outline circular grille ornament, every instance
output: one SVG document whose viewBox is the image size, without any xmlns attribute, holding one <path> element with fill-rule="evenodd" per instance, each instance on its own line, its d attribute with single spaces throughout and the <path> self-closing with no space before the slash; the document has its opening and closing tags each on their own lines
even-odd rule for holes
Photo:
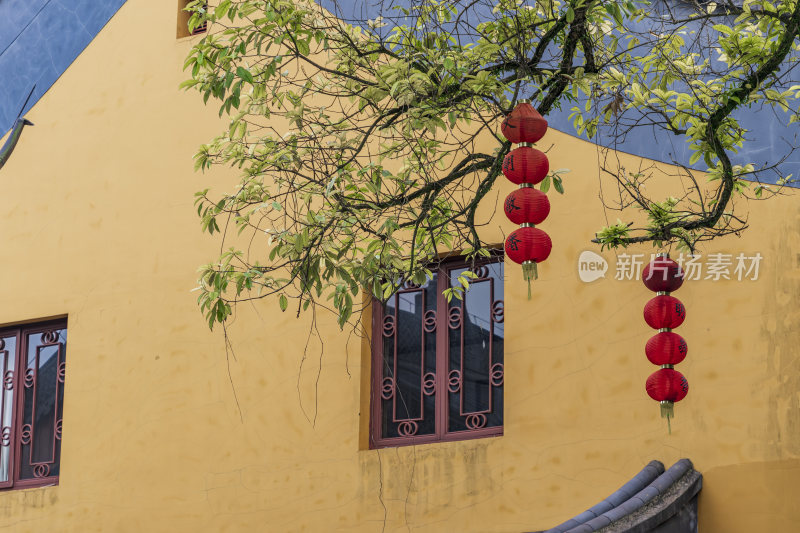
<svg viewBox="0 0 800 533">
<path fill-rule="evenodd" d="M 487 421 L 485 414 L 479 413 L 477 414 L 469 414 L 466 419 L 465 424 L 470 429 L 480 429 L 486 425 Z"/>
<path fill-rule="evenodd" d="M 431 333 L 436 330 L 436 311 L 432 310 L 425 311 L 423 318 L 423 327 L 425 332 Z"/>
<path fill-rule="evenodd" d="M 460 391 L 461 387 L 461 372 L 456 369 L 450 371 L 448 375 L 448 390 L 452 393 L 456 393 Z"/>
<path fill-rule="evenodd" d="M 427 396 L 432 396 L 435 392 L 435 374 L 431 372 L 427 372 L 423 377 L 423 393 Z"/>
<path fill-rule="evenodd" d="M 400 422 L 398 426 L 398 433 L 402 436 L 412 436 L 416 434 L 418 430 L 418 424 L 414 421 L 409 420 Z"/>
<path fill-rule="evenodd" d="M 393 397 L 395 388 L 393 378 L 389 377 L 385 377 L 382 382 L 381 391 L 381 395 L 382 399 L 387 400 L 391 399 Z"/>
</svg>

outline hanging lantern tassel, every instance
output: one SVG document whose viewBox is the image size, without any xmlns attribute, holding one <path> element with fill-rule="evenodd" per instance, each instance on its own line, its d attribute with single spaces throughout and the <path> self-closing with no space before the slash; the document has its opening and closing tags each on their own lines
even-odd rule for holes
<svg viewBox="0 0 800 533">
<path fill-rule="evenodd" d="M 679 402 L 685 398 L 688 392 L 689 385 L 685 377 L 679 372 L 673 369 L 671 365 L 663 365 L 661 369 L 652 374 L 647 380 L 646 386 L 646 390 L 649 396 L 660 403 L 661 417 L 667 419 L 669 432 L 671 435 L 671 419 L 674 415 L 673 407 L 675 402 Z"/>
<path fill-rule="evenodd" d="M 660 403 L 661 417 L 667 420 L 669 434 L 671 434 L 671 420 L 674 416 L 674 403 L 680 401 L 686 397 L 689 387 L 687 379 L 679 372 L 674 369 L 674 365 L 682 362 L 688 351 L 687 342 L 679 335 L 670 330 L 683 324 L 686 313 L 684 305 L 669 293 L 680 288 L 684 280 L 684 273 L 680 265 L 669 258 L 668 254 L 660 254 L 645 267 L 643 273 L 643 281 L 646 287 L 658 295 L 649 301 L 644 308 L 644 318 L 648 325 L 660 331 L 648 341 L 645 350 L 648 361 L 662 368 L 649 376 L 646 383 L 646 391 L 649 396 Z"/>
<path fill-rule="evenodd" d="M 528 281 L 528 297 L 529 301 L 532 298 L 531 283 L 534 280 L 538 279 L 538 273 L 537 262 L 528 260 L 523 262 L 522 265 L 524 279 Z"/>
<path fill-rule="evenodd" d="M 528 223 L 524 223 L 521 228 L 511 233 L 506 240 L 505 245 L 506 257 L 517 263 L 522 265 L 524 279 L 528 281 L 528 299 L 531 299 L 531 282 L 539 277 L 537 263 L 546 260 L 550 253 L 552 246 L 549 236 L 543 231 Z"/>
<path fill-rule="evenodd" d="M 542 182 L 549 172 L 549 162 L 546 154 L 536 149 L 531 145 L 541 139 L 547 131 L 547 122 L 528 100 L 522 100 L 506 118 L 501 125 L 502 134 L 513 144 L 520 144 L 503 158 L 502 173 L 513 183 L 519 185 L 520 189 L 509 194 L 504 205 L 504 212 L 510 220 L 521 227 L 509 235 L 504 246 L 507 258 L 522 265 L 524 279 L 528 282 L 528 300 L 532 298 L 531 282 L 538 278 L 537 263 L 546 260 L 552 248 L 552 242 L 547 234 L 534 226 L 545 220 L 550 212 L 549 200 L 545 194 L 533 188 L 535 184 Z"/>
<path fill-rule="evenodd" d="M 671 419 L 674 415 L 673 408 L 675 402 L 665 401 L 660 401 L 661 411 L 661 417 L 666 418 L 668 426 L 668 434 L 671 434 Z"/>
</svg>

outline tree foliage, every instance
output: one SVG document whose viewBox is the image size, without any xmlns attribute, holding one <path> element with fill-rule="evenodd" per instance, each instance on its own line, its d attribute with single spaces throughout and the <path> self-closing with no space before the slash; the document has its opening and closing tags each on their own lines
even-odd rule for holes
<svg viewBox="0 0 800 533">
<path fill-rule="evenodd" d="M 233 302 L 274 295 L 283 311 L 296 299 L 297 313 L 314 303 L 332 307 L 342 327 L 359 307 L 362 287 L 384 299 L 406 280 L 422 284 L 434 263 L 453 250 L 470 257 L 488 256 L 494 244 L 482 240 L 477 210 L 500 173 L 502 160 L 511 146 L 498 132 L 501 119 L 522 98 L 530 99 L 543 116 L 556 108 L 569 109 L 576 131 L 592 139 L 604 124 L 613 124 L 620 136 L 642 127 L 664 128 L 691 144 L 691 164 L 704 161 L 710 185 L 701 185 L 687 166 L 670 198 L 649 198 L 643 186 L 649 176 L 603 165 L 619 186 L 618 200 L 606 202 L 610 209 L 641 211 L 643 224 L 621 223 L 598 230 L 595 242 L 607 248 L 649 241 L 660 247 L 675 242 L 692 250 L 697 242 L 744 229 L 746 220 L 730 210 L 733 194 L 767 197 L 777 191 L 757 182 L 764 172 L 777 173 L 778 187 L 789 181 L 775 161 L 762 167 L 732 163 L 731 157 L 747 140 L 734 112 L 753 105 L 774 107 L 795 122 L 800 85 L 792 85 L 800 25 L 798 0 L 776 4 L 760 0 L 699 5 L 597 0 L 476 0 L 455 2 L 420 0 L 397 6 L 374 6 L 378 16 L 353 20 L 308 2 L 285 0 L 223 0 L 205 10 L 201 1 L 191 2 L 190 26 L 209 23 L 209 31 L 193 48 L 184 65 L 192 76 L 183 85 L 220 104 L 219 114 L 230 116 L 229 128 L 197 152 L 196 167 L 204 170 L 219 164 L 241 169 L 241 183 L 230 193 L 198 192 L 197 207 L 204 231 L 222 234 L 222 256 L 201 270 L 199 302 L 211 326 L 231 315 Z M 561 172 L 554 172 L 541 186 L 564 190 Z"/>
</svg>

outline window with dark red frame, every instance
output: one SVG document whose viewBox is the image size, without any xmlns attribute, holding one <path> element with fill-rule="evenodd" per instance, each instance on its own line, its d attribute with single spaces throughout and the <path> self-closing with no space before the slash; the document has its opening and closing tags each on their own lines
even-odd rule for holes
<svg viewBox="0 0 800 533">
<path fill-rule="evenodd" d="M 178 0 L 178 12 L 177 37 L 180 38 L 201 34 L 207 31 L 208 27 L 206 21 L 196 27 L 190 32 L 188 26 L 192 13 L 186 10 L 189 4 L 193 0 Z M 208 12 L 208 2 L 204 2 L 201 8 Z"/>
<path fill-rule="evenodd" d="M 462 261 L 444 261 L 422 287 L 408 283 L 385 303 L 373 301 L 371 446 L 379 447 L 465 439 L 501 435 L 503 431 L 503 378 L 504 306 L 502 257 L 477 261 L 471 267 Z M 461 300 L 453 298 L 449 304 L 443 294 L 444 290 L 457 284 L 457 277 L 471 268 L 475 276 Z"/>
<path fill-rule="evenodd" d="M 21 488 L 57 484 L 60 464 L 67 328 L 66 320 L 0 329 L 0 361 L 3 379 L 0 400 L 0 424 L 2 428 L 0 444 L 0 488 Z"/>
<path fill-rule="evenodd" d="M 192 35 L 197 35 L 206 32 L 208 28 L 207 23 L 208 22 L 203 22 L 203 23 L 194 28 L 193 32 L 192 30 Z M 204 11 L 208 12 L 208 2 L 204 2 L 203 7 Z"/>
</svg>

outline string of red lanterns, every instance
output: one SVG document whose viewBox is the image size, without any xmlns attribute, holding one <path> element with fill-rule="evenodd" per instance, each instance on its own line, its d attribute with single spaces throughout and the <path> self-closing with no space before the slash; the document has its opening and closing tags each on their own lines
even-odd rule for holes
<svg viewBox="0 0 800 533">
<path fill-rule="evenodd" d="M 551 251 L 552 242 L 548 234 L 534 226 L 545 220 L 550 211 L 550 204 L 546 194 L 533 187 L 546 177 L 549 170 L 549 161 L 544 153 L 532 147 L 532 144 L 540 140 L 547 131 L 547 122 L 527 100 L 520 100 L 514 110 L 506 117 L 501 126 L 501 132 L 511 143 L 520 145 L 505 156 L 502 167 L 503 174 L 513 183 L 519 185 L 519 189 L 509 194 L 504 203 L 504 212 L 513 223 L 522 226 L 507 237 L 504 245 L 506 256 L 513 261 L 522 265 L 524 278 L 528 281 L 528 298 L 531 299 L 531 281 L 538 278 L 537 264 L 547 259 Z"/>
<path fill-rule="evenodd" d="M 653 399 L 660 402 L 662 417 L 667 419 L 669 431 L 671 432 L 670 418 L 674 416 L 673 404 L 684 399 L 688 392 L 688 380 L 673 367 L 684 360 L 688 351 L 687 343 L 681 336 L 670 331 L 682 324 L 686 314 L 684 305 L 670 293 L 680 288 L 684 280 L 684 274 L 679 264 L 669 258 L 668 254 L 660 254 L 645 267 L 642 274 L 645 286 L 658 294 L 646 303 L 644 310 L 644 318 L 648 325 L 659 332 L 646 343 L 645 351 L 648 361 L 662 367 L 649 376 L 646 383 L 647 394 Z"/>
</svg>

